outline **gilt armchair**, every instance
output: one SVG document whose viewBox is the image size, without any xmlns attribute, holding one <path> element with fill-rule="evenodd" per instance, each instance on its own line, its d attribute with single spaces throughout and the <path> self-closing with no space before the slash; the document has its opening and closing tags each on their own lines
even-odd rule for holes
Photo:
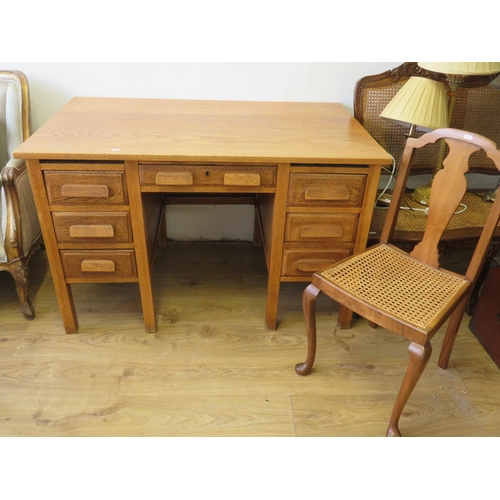
<svg viewBox="0 0 500 500">
<path fill-rule="evenodd" d="M 28 262 L 41 242 L 41 232 L 25 161 L 12 158 L 13 151 L 28 138 L 31 132 L 30 125 L 30 107 L 28 82 L 24 74 L 18 71 L 0 71 L 0 167 L 1 173 L 0 196 L 0 270 L 10 272 L 14 280 L 23 315 L 28 319 L 33 319 L 35 314 L 29 295 Z"/>
</svg>

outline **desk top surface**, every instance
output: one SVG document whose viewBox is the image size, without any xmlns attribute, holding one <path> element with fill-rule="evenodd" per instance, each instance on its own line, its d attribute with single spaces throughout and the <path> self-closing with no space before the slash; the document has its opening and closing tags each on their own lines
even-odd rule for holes
<svg viewBox="0 0 500 500">
<path fill-rule="evenodd" d="M 126 98 L 93 98 L 75 97 L 14 152 L 15 158 L 57 160 L 91 160 L 192 161 L 214 162 L 221 161 L 247 162 L 364 164 L 387 165 L 393 160 L 340 103 L 224 101 L 204 101 Z"/>
</svg>

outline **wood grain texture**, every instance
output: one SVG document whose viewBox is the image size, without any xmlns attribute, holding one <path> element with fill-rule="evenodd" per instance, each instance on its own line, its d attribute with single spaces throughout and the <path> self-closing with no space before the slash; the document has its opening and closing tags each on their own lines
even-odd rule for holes
<svg viewBox="0 0 500 500">
<path fill-rule="evenodd" d="M 206 101 L 153 99 L 91 98 L 75 97 L 70 102 L 16 151 L 15 157 L 43 159 L 141 160 L 204 161 L 242 161 L 329 163 L 333 157 L 338 163 L 391 165 L 391 158 L 351 115 L 345 107 L 338 103 Z M 137 120 L 137 127 L 130 128 L 131 120 Z"/>
<path fill-rule="evenodd" d="M 103 249 L 125 249 L 128 243 L 134 248 L 146 332 L 156 332 L 156 319 L 150 280 L 155 244 L 150 236 L 159 234 L 165 242 L 165 230 L 158 231 L 157 225 L 164 215 L 159 198 L 164 191 L 173 194 L 271 194 L 266 198 L 257 197 L 256 227 L 267 233 L 256 237 L 255 243 L 264 245 L 268 271 L 267 300 L 265 322 L 268 329 L 276 329 L 280 281 L 299 279 L 304 273 L 309 277 L 314 266 L 309 263 L 302 265 L 301 275 L 282 276 L 282 261 L 287 209 L 322 210 L 333 211 L 344 208 L 348 214 L 361 214 L 361 231 L 351 230 L 361 235 L 371 214 L 371 205 L 362 208 L 362 198 L 374 197 L 380 166 L 389 163 L 389 156 L 339 103 L 302 103 L 75 98 L 15 151 L 16 157 L 26 158 L 31 170 L 32 183 L 41 189 L 41 179 L 45 180 L 47 192 L 40 193 L 35 189 L 39 210 L 48 213 L 66 212 L 66 222 L 60 220 L 56 231 L 47 218 L 41 229 L 47 232 L 49 261 L 54 271 L 58 299 L 67 333 L 76 333 L 78 325 L 68 284 L 83 280 L 77 273 L 67 274 L 67 258 L 63 269 L 56 247 L 67 250 L 87 250 L 94 243 Z M 95 220 L 78 220 L 77 211 L 103 211 L 109 206 L 116 213 L 112 233 Z M 117 269 L 113 280 L 135 278 L 135 274 Z M 351 313 L 341 310 L 341 324 L 347 325 Z M 366 237 L 356 237 L 355 247 L 364 248 Z M 130 221 L 117 212 L 130 212 Z M 152 200 L 156 207 L 151 214 L 148 209 Z M 366 186 L 367 173 L 374 181 Z M 96 271 L 90 282 L 100 279 Z M 106 272 L 112 276 L 112 264 Z"/>
<path fill-rule="evenodd" d="M 409 343 L 381 328 L 372 330 L 364 319 L 355 320 L 350 331 L 334 328 L 338 311 L 333 301 L 320 294 L 317 301 L 318 343 L 317 363 L 308 378 L 295 375 L 294 366 L 305 355 L 306 345 L 301 300 L 304 283 L 282 283 L 279 331 L 265 330 L 261 316 L 265 310 L 267 273 L 262 248 L 254 248 L 252 243 L 171 243 L 157 251 L 153 287 L 158 306 L 158 328 L 156 334 L 145 334 L 141 314 L 141 301 L 137 283 L 73 284 L 76 307 L 83 323 L 77 335 L 65 335 L 44 250 L 35 254 L 32 263 L 32 294 L 38 317 L 28 323 L 19 312 L 10 276 L 0 272 L 0 401 L 0 436 L 383 436 L 396 394 L 406 369 Z M 405 436 L 500 436 L 500 372 L 468 329 L 468 317 L 463 320 L 447 371 L 436 367 L 437 356 L 432 357 L 399 422 Z M 431 340 L 437 353 L 444 335 L 444 328 Z M 168 283 L 176 282 L 175 291 Z"/>
</svg>

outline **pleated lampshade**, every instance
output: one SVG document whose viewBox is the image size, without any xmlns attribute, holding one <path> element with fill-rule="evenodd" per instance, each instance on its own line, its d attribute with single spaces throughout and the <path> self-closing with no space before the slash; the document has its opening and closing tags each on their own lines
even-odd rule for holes
<svg viewBox="0 0 500 500">
<path fill-rule="evenodd" d="M 471 75 L 487 75 L 500 72 L 500 62 L 419 62 L 418 64 L 421 68 L 432 71 L 445 74 L 466 76 Z"/>
<path fill-rule="evenodd" d="M 448 109 L 447 89 L 445 85 L 437 81 L 421 77 L 411 77 L 381 113 L 380 117 L 390 119 L 399 123 L 415 125 L 419 128 L 427 131 L 449 126 Z"/>
</svg>

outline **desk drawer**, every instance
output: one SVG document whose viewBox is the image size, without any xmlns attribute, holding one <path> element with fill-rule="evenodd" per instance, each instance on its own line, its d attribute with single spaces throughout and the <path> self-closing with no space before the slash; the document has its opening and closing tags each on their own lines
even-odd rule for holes
<svg viewBox="0 0 500 500">
<path fill-rule="evenodd" d="M 348 243 L 354 242 L 358 218 L 357 214 L 332 214 L 326 213 L 322 214 L 312 213 L 288 213 L 286 221 L 286 241 L 326 241 Z"/>
<path fill-rule="evenodd" d="M 361 207 L 366 181 L 366 175 L 335 174 L 301 173 L 292 173 L 290 176 L 290 181 L 288 197 L 288 206 L 330 206 L 353 207 Z"/>
<path fill-rule="evenodd" d="M 166 164 L 140 164 L 140 181 L 142 186 L 155 186 L 176 188 L 211 187 L 226 187 L 230 189 L 240 188 L 252 190 L 261 187 L 274 187 L 276 183 L 276 166 L 234 166 L 212 165 L 188 165 Z"/>
<path fill-rule="evenodd" d="M 132 278 L 137 277 L 135 254 L 133 250 L 91 250 L 87 251 L 67 250 L 61 251 L 61 258 L 66 278 L 97 280 L 105 282 L 111 280 L 111 281 L 122 278 Z"/>
<path fill-rule="evenodd" d="M 333 248 L 329 246 L 325 248 L 319 248 L 314 244 L 294 244 L 286 243 L 284 249 L 282 265 L 282 276 L 287 277 L 306 277 L 310 278 L 314 272 L 323 271 L 342 259 L 346 258 L 352 253 L 352 246 L 346 246 L 339 248 Z"/>
<path fill-rule="evenodd" d="M 133 241 L 130 220 L 129 212 L 53 212 L 52 215 L 58 243 L 127 243 Z"/>
<path fill-rule="evenodd" d="M 121 171 L 57 171 L 51 170 L 44 172 L 44 176 L 48 198 L 50 204 L 79 204 L 88 203 L 111 204 L 124 204 L 128 203 L 125 181 L 125 173 Z"/>
</svg>

